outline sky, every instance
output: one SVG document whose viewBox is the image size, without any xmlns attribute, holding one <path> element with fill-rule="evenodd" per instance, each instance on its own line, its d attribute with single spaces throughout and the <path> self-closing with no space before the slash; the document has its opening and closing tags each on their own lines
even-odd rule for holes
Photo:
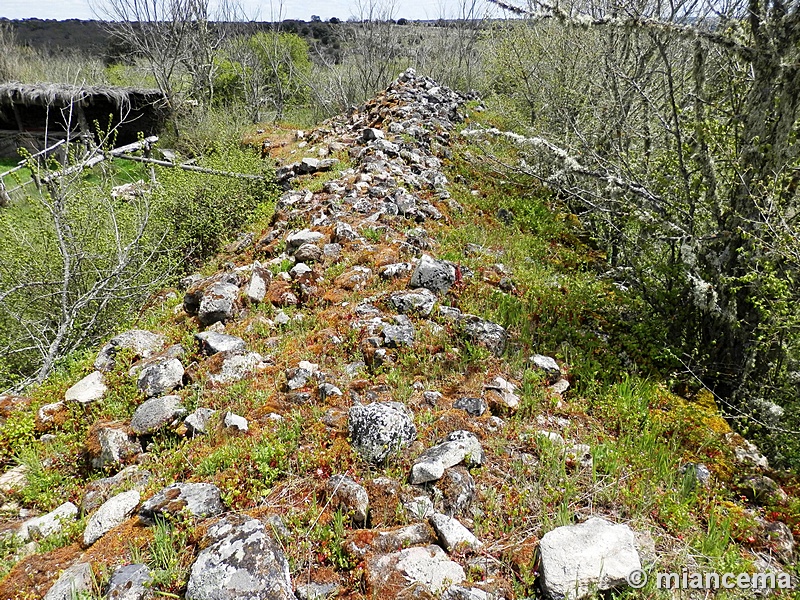
<svg viewBox="0 0 800 600">
<path fill-rule="evenodd" d="M 64 20 L 69 19 L 95 19 L 88 0 L 0 0 L 0 18 L 17 19 L 31 18 Z M 332 17 L 337 17 L 343 20 L 358 13 L 358 0 L 283 0 L 281 18 L 309 20 L 313 14 L 326 20 Z M 442 16 L 457 17 L 460 4 L 461 0 L 394 0 L 394 18 L 421 19 L 435 19 Z M 259 20 L 273 20 L 270 14 L 278 14 L 279 2 L 272 3 L 258 0 L 239 0 L 249 18 Z M 371 0 L 361 0 L 362 5 Z M 99 2 L 103 0 L 93 0 Z"/>
</svg>

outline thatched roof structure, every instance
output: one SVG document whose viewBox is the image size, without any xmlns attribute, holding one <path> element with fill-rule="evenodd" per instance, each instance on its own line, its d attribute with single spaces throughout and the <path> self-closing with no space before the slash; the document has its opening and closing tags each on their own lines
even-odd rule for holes
<svg viewBox="0 0 800 600">
<path fill-rule="evenodd" d="M 97 136 L 97 128 L 107 129 L 110 125 L 117 128 L 117 142 L 124 143 L 135 141 L 140 133 L 151 135 L 158 133 L 168 116 L 164 96 L 159 90 L 105 86 L 78 86 L 48 83 L 26 84 L 13 82 L 0 84 L 0 137 L 5 138 L 5 144 L 0 144 L 0 154 L 21 145 L 34 149 L 41 145 L 46 134 L 50 141 L 67 136 Z"/>
</svg>

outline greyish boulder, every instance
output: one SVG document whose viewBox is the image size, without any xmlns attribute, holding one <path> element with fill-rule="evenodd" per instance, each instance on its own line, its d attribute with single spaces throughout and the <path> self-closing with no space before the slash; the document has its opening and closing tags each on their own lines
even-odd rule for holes
<svg viewBox="0 0 800 600">
<path fill-rule="evenodd" d="M 543 586 L 545 593 L 556 600 L 575 600 L 590 596 L 596 590 L 602 591 L 626 586 L 628 576 L 635 571 L 642 570 L 634 533 L 626 524 L 614 524 L 602 518 L 594 517 L 581 524 L 559 527 L 542 536 L 539 547 L 541 558 Z"/>
<path fill-rule="evenodd" d="M 166 342 L 165 336 L 148 331 L 134 329 L 115 336 L 101 349 L 94 363 L 95 370 L 106 372 L 112 370 L 116 364 L 115 357 L 120 350 L 127 349 L 133 350 L 137 358 L 147 358 L 161 350 Z"/>
<path fill-rule="evenodd" d="M 71 566 L 65 570 L 44 597 L 44 600 L 72 600 L 85 592 L 86 594 L 90 593 L 93 587 L 93 579 L 92 570 L 90 564 L 85 562 L 81 562 Z"/>
<path fill-rule="evenodd" d="M 389 303 L 401 314 L 416 312 L 426 316 L 430 315 L 437 299 L 436 295 L 427 289 L 423 288 L 396 292 L 389 297 Z"/>
<path fill-rule="evenodd" d="M 132 462 L 143 451 L 140 444 L 121 423 L 112 423 L 107 426 L 103 427 L 96 431 L 96 444 L 91 444 L 88 452 L 93 468 L 102 469 L 108 466 L 116 466 Z"/>
<path fill-rule="evenodd" d="M 172 516 L 180 514 L 187 514 L 194 517 L 205 518 L 218 515 L 224 511 L 220 491 L 215 485 L 208 483 L 176 483 L 165 488 L 146 501 L 141 507 L 139 513 L 141 520 L 145 522 L 151 522 L 157 517 Z"/>
<path fill-rule="evenodd" d="M 364 405 L 354 405 L 349 412 L 348 429 L 351 443 L 356 451 L 366 460 L 373 463 L 381 463 L 393 452 L 410 444 L 416 439 L 416 428 L 413 422 L 413 416 L 405 405 L 395 402 L 383 402 Z"/>
<path fill-rule="evenodd" d="M 112 575 L 107 594 L 107 600 L 147 600 L 153 597 L 151 586 L 153 579 L 149 569 L 145 564 L 131 564 L 118 567 Z"/>
<path fill-rule="evenodd" d="M 462 317 L 465 335 L 473 342 L 483 346 L 495 355 L 499 356 L 503 353 L 508 339 L 508 335 L 505 329 L 501 326 L 497 324 L 472 315 L 465 315 Z"/>
<path fill-rule="evenodd" d="M 224 283 L 220 282 L 214 284 L 204 293 L 198 310 L 197 315 L 201 323 L 209 325 L 219 321 L 226 321 L 231 319 L 234 314 L 234 308 L 239 292 L 239 287 L 231 283 Z"/>
<path fill-rule="evenodd" d="M 246 290 L 247 297 L 251 302 L 258 303 L 263 301 L 269 288 L 272 279 L 271 272 L 266 268 L 262 266 L 260 262 L 255 261 L 252 266 L 251 277 Z"/>
<path fill-rule="evenodd" d="M 390 347 L 413 346 L 415 335 L 415 330 L 413 324 L 407 316 L 403 315 L 395 315 L 394 320 L 395 324 L 387 324 L 383 326 L 382 332 L 385 344 Z"/>
<path fill-rule="evenodd" d="M 294 600 L 288 561 L 280 545 L 268 534 L 264 524 L 257 520 L 243 515 L 231 515 L 210 526 L 205 539 L 206 546 L 200 553 L 192 566 L 185 596 L 187 600 Z"/>
<path fill-rule="evenodd" d="M 409 283 L 409 288 L 425 288 L 436 294 L 447 292 L 456 280 L 456 271 L 453 265 L 447 262 L 435 259 L 425 253 L 419 261 Z"/>
<path fill-rule="evenodd" d="M 20 525 L 16 534 L 22 541 L 26 542 L 32 539 L 42 539 L 57 533 L 61 532 L 65 524 L 73 522 L 77 519 L 78 509 L 72 502 L 66 502 L 47 514 L 29 519 Z"/>
<path fill-rule="evenodd" d="M 184 368 L 179 359 L 174 357 L 166 356 L 144 365 L 139 371 L 137 382 L 137 387 L 141 391 L 149 398 L 166 394 L 182 385 L 184 373 Z"/>
<path fill-rule="evenodd" d="M 259 370 L 265 368 L 267 364 L 264 357 L 255 352 L 249 352 L 245 354 L 225 353 L 222 363 L 216 371 L 209 373 L 209 381 L 216 383 L 229 383 L 241 380 L 252 375 Z"/>
<path fill-rule="evenodd" d="M 458 563 L 451 561 L 447 555 L 439 546 L 431 545 L 425 547 L 415 546 L 388 554 L 373 556 L 367 560 L 365 571 L 370 597 L 396 598 L 402 591 L 411 592 L 407 597 L 426 597 L 425 593 L 437 596 L 454 584 L 459 584 L 467 578 L 464 570 Z"/>
<path fill-rule="evenodd" d="M 482 543 L 462 524 L 456 519 L 440 513 L 437 513 L 430 517 L 430 522 L 437 534 L 441 545 L 449 552 L 461 548 L 467 548 L 472 550 L 476 550 L 482 546 Z"/>
<path fill-rule="evenodd" d="M 177 419 L 185 415 L 187 411 L 183 407 L 181 397 L 174 395 L 170 395 L 161 397 L 149 399 L 137 408 L 132 417 L 130 426 L 132 431 L 138 435 L 150 434 L 163 427 L 168 425 Z"/>
</svg>

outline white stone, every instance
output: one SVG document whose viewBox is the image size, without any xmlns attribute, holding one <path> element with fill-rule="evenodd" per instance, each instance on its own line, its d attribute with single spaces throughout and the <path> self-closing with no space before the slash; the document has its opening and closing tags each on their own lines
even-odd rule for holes
<svg viewBox="0 0 800 600">
<path fill-rule="evenodd" d="M 266 295 L 269 284 L 266 274 L 263 270 L 260 263 L 257 260 L 253 265 L 251 278 L 246 291 L 247 296 L 250 301 L 257 303 L 263 301 Z"/>
<path fill-rule="evenodd" d="M 77 518 L 78 511 L 78 507 L 71 502 L 66 502 L 47 514 L 27 520 L 20 527 L 17 532 L 17 536 L 24 541 L 28 541 L 31 539 L 41 539 L 60 532 L 63 528 L 64 524 L 73 521 Z"/>
<path fill-rule="evenodd" d="M 626 525 L 612 523 L 600 518 L 594 517 L 581 524 L 557 528 L 545 534 L 540 541 L 540 550 L 544 591 L 552 597 L 572 600 L 587 597 L 595 590 L 606 590 L 625 586 L 627 577 L 633 572 L 641 569 L 640 557 L 636 549 L 634 532 Z"/>
<path fill-rule="evenodd" d="M 27 484 L 27 474 L 28 470 L 26 466 L 22 465 L 21 464 L 0 475 L 0 493 L 9 494 L 19 490 Z"/>
<path fill-rule="evenodd" d="M 224 415 L 224 427 L 229 430 L 235 430 L 241 432 L 248 432 L 248 422 L 246 418 L 229 411 Z"/>
<path fill-rule="evenodd" d="M 102 399 L 106 392 L 107 388 L 103 374 L 99 371 L 95 371 L 78 382 L 67 390 L 65 396 L 65 400 L 69 402 L 72 401 L 82 404 L 87 404 Z"/>
<path fill-rule="evenodd" d="M 449 586 L 463 582 L 466 578 L 465 572 L 459 564 L 449 560 L 443 550 L 437 546 L 430 546 L 426 547 L 412 547 L 400 551 L 396 569 L 401 572 L 410 583 L 420 582 L 434 594 L 438 594 L 446 590 Z"/>
<path fill-rule="evenodd" d="M 447 436 L 444 442 L 425 451 L 417 460 L 412 469 L 410 480 L 412 484 L 419 484 L 440 479 L 443 475 L 445 470 L 464 461 L 469 466 L 478 466 L 482 464 L 484 459 L 482 448 L 478 439 L 472 433 L 464 431 L 456 431 Z"/>
<path fill-rule="evenodd" d="M 482 544 L 467 528 L 456 519 L 440 513 L 436 513 L 430 519 L 431 524 L 436 532 L 441 543 L 448 552 L 450 552 L 461 547 L 467 547 L 473 550 L 480 548 Z"/>
<path fill-rule="evenodd" d="M 300 231 L 287 236 L 286 241 L 287 248 L 292 249 L 307 243 L 316 243 L 324 237 L 322 233 L 316 232 L 309 229 L 304 229 Z"/>
<path fill-rule="evenodd" d="M 123 523 L 136 509 L 140 501 L 140 493 L 134 489 L 117 495 L 111 498 L 102 505 L 91 517 L 84 532 L 83 540 L 85 546 L 90 546 L 112 529 Z"/>
<path fill-rule="evenodd" d="M 83 593 L 89 593 L 93 587 L 92 567 L 87 563 L 82 562 L 71 566 L 66 569 L 44 597 L 44 600 L 73 600 L 78 597 Z"/>
</svg>

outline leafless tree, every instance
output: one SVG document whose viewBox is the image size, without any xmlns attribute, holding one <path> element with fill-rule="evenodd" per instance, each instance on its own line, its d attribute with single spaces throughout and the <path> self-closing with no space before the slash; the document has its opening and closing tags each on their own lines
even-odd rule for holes
<svg viewBox="0 0 800 600">
<path fill-rule="evenodd" d="M 800 93 L 800 2 L 779 0 L 651 2 L 545 2 L 534 0 L 526 6 L 495 2 L 525 17 L 503 26 L 505 32 L 516 32 L 504 59 L 520 73 L 518 93 L 523 94 L 530 113 L 530 133 L 520 141 L 529 153 L 519 168 L 558 190 L 606 243 L 612 263 L 675 325 L 672 332 L 679 345 L 694 347 L 710 381 L 725 398 L 741 393 L 756 378 L 762 384 L 785 365 L 786 343 L 768 333 L 779 305 L 797 294 L 790 291 L 798 272 L 784 256 L 773 253 L 778 229 L 791 237 L 798 208 L 798 166 L 797 121 Z"/>
<path fill-rule="evenodd" d="M 140 302 L 167 277 L 165 236 L 168 229 L 159 222 L 155 208 L 147 195 L 136 196 L 127 203 L 115 199 L 97 187 L 83 185 L 83 169 L 102 158 L 102 145 L 88 148 L 72 137 L 68 127 L 65 145 L 75 164 L 67 169 L 58 164 L 55 172 L 32 164 L 39 187 L 28 198 L 28 212 L 36 218 L 35 234 L 27 220 L 5 214 L 0 224 L 4 241 L 3 260 L 0 264 L 0 320 L 3 324 L 1 355 L 6 362 L 24 362 L 31 381 L 42 382 L 61 358 L 104 335 L 111 322 Z M 65 122 L 73 122 L 71 106 L 66 109 Z"/>
<path fill-rule="evenodd" d="M 228 23 L 241 17 L 241 11 L 234 0 L 224 0 L 215 4 L 213 10 L 211 0 L 92 0 L 93 11 L 103 21 L 111 34 L 118 38 L 133 51 L 134 55 L 144 60 L 149 71 L 173 110 L 179 108 L 182 100 L 188 97 L 200 102 L 209 103 L 213 101 L 215 76 L 219 67 L 217 55 L 228 33 Z"/>
</svg>

